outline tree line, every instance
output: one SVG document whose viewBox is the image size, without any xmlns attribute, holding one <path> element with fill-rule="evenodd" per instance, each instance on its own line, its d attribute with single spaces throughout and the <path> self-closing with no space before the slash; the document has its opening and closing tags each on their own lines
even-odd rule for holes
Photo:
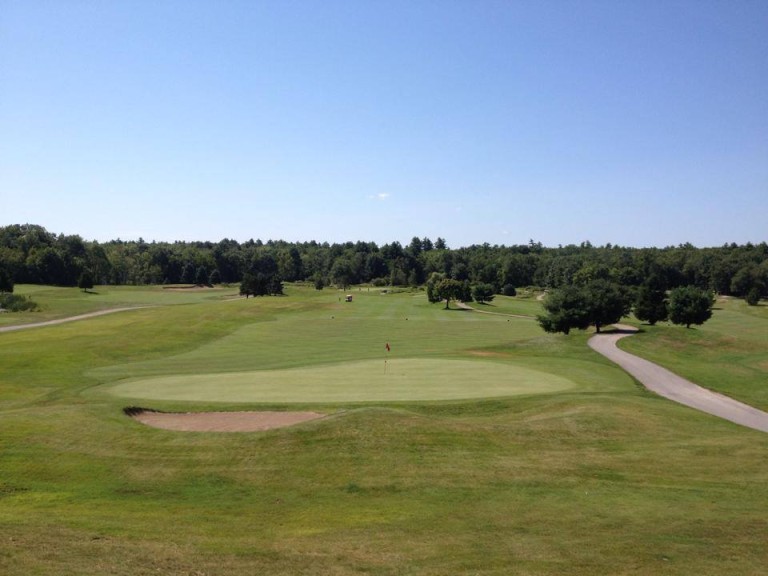
<svg viewBox="0 0 768 576">
<path fill-rule="evenodd" d="M 711 317 L 715 299 L 714 292 L 691 285 L 678 286 L 669 290 L 647 290 L 648 285 L 644 284 L 638 288 L 627 287 L 601 278 L 582 285 L 570 285 L 555 289 L 546 296 L 543 302 L 544 313 L 537 317 L 540 326 L 547 332 L 561 332 L 567 334 L 574 328 L 582 330 L 594 325 L 597 332 L 604 326 L 618 323 L 632 311 L 636 318 L 652 325 L 659 321 L 669 320 L 675 324 L 689 326 L 703 324 Z"/>
<path fill-rule="evenodd" d="M 768 243 L 698 247 L 688 244 L 658 248 L 636 248 L 611 245 L 595 246 L 586 241 L 578 245 L 547 247 L 538 242 L 507 246 L 486 244 L 450 249 L 444 239 L 414 238 L 406 245 L 396 241 L 380 246 L 372 242 L 327 243 L 248 240 L 243 242 L 225 238 L 218 242 L 157 242 L 112 240 L 107 242 L 88 241 L 77 235 L 55 234 L 36 224 L 0 226 L 0 291 L 19 283 L 71 286 L 101 284 L 202 284 L 241 283 L 244 279 L 260 290 L 277 290 L 276 282 L 310 282 L 319 288 L 330 284 L 340 287 L 364 283 L 376 285 L 423 286 L 432 278 L 455 281 L 442 283 L 443 291 L 457 291 L 482 285 L 485 292 L 511 294 L 516 287 L 533 286 L 556 289 L 602 281 L 651 294 L 689 285 L 719 294 L 740 296 L 754 303 L 768 295 Z"/>
</svg>

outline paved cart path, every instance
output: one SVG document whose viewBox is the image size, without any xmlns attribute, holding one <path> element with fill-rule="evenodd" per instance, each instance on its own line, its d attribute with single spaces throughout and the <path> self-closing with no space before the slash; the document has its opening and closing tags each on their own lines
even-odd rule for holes
<svg viewBox="0 0 768 576">
<path fill-rule="evenodd" d="M 131 307 L 126 307 L 107 309 L 79 315 L 62 318 L 41 322 L 26 324 L 0 327 L 0 333 L 49 326 L 61 324 L 119 312 L 131 310 L 135 310 L 149 307 L 147 306 L 135 306 Z"/>
<path fill-rule="evenodd" d="M 679 403 L 753 429 L 768 432 L 768 413 L 697 385 L 656 364 L 618 349 L 616 343 L 622 338 L 632 335 L 638 331 L 634 327 L 616 324 L 618 332 L 601 334 L 597 334 L 588 341 L 590 347 L 617 364 L 643 384 L 648 389 L 664 397 Z"/>
</svg>

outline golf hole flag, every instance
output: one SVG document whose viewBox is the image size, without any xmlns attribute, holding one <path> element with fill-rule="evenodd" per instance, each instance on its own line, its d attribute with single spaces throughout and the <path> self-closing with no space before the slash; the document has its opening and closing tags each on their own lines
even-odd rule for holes
<svg viewBox="0 0 768 576">
<path fill-rule="evenodd" d="M 389 344 L 388 341 L 385 345 L 387 351 L 388 353 L 391 349 Z"/>
</svg>

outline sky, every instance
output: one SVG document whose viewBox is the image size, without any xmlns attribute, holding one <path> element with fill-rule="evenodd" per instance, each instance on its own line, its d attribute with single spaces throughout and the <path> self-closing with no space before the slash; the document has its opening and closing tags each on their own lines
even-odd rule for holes
<svg viewBox="0 0 768 576">
<path fill-rule="evenodd" d="M 510 245 L 536 241 L 551 246 L 585 242 L 639 247 L 690 244 L 702 247 L 768 241 L 768 1 L 757 1 L 339 0 L 0 0 L 0 225 L 36 223 L 55 233 L 78 234 L 87 240 L 245 240 L 410 242 L 413 237 L 444 238 L 452 248 L 484 243 Z"/>
</svg>

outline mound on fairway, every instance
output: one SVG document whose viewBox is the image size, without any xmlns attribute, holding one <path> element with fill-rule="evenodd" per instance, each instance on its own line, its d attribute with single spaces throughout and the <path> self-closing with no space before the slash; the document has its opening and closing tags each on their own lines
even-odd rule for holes
<svg viewBox="0 0 768 576">
<path fill-rule="evenodd" d="M 129 398 L 151 400 L 217 402 L 275 402 L 280 403 L 455 400 L 477 398 L 550 393 L 572 387 L 574 383 L 565 378 L 531 369 L 497 362 L 484 361 L 418 359 L 388 360 L 371 360 L 320 366 L 289 369 L 210 374 L 177 375 L 125 381 L 109 386 L 108 390 L 113 395 Z"/>
</svg>

